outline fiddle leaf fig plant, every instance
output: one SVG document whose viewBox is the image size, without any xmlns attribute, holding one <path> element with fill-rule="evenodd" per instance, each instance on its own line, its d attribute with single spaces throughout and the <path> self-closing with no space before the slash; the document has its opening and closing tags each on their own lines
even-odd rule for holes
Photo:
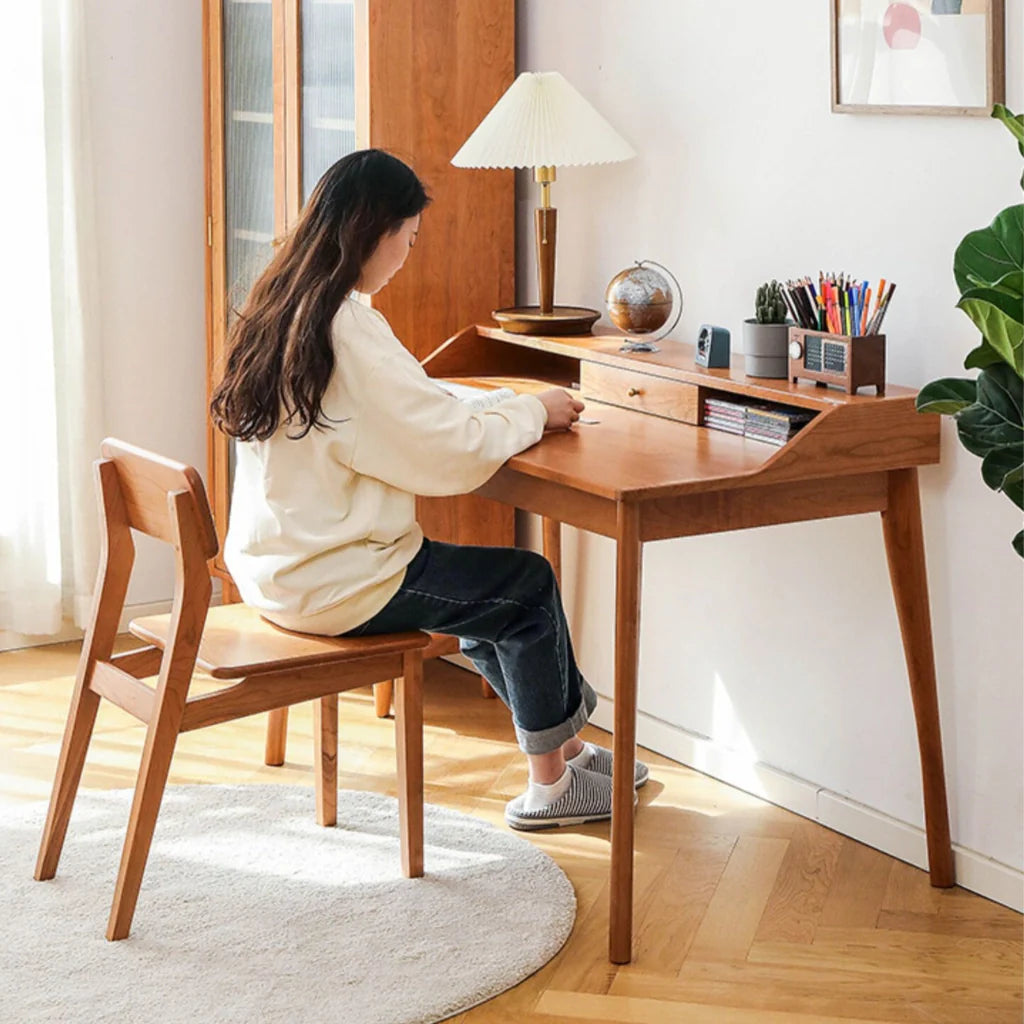
<svg viewBox="0 0 1024 1024">
<path fill-rule="evenodd" d="M 981 331 L 981 342 L 965 357 L 964 368 L 980 370 L 976 379 L 946 378 L 927 383 L 916 398 L 917 411 L 950 415 L 956 420 L 959 439 L 965 448 L 982 459 L 981 473 L 987 486 L 1004 494 L 1024 511 L 1024 203 L 1003 209 L 988 227 L 969 233 L 955 250 L 953 270 L 961 295 L 957 305 Z M 1024 157 L 1024 117 L 997 103 L 991 115 L 1001 121 L 1017 140 L 1019 150 Z M 1014 549 L 1024 558 L 1024 529 L 1013 538 Z"/>
</svg>

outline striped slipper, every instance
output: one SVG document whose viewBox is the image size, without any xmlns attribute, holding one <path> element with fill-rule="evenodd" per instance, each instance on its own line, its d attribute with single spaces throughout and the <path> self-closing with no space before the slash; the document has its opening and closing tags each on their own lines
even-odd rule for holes
<svg viewBox="0 0 1024 1024">
<path fill-rule="evenodd" d="M 572 778 L 565 793 L 549 804 L 536 810 L 524 811 L 525 793 L 506 804 L 505 821 L 511 828 L 527 831 L 582 824 L 610 818 L 612 805 L 611 777 L 568 765 Z"/>
<path fill-rule="evenodd" d="M 608 776 L 612 776 L 613 762 L 613 755 L 611 751 L 591 743 L 585 743 L 585 750 L 591 751 L 592 755 L 589 761 L 579 766 L 589 771 Z M 645 763 L 635 760 L 634 787 L 638 789 L 645 785 L 649 778 L 649 768 Z M 581 754 L 567 763 L 574 764 Z"/>
</svg>

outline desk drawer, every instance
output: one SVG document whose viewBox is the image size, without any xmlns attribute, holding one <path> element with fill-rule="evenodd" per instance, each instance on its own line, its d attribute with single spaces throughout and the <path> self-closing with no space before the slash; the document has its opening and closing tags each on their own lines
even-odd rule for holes
<svg viewBox="0 0 1024 1024">
<path fill-rule="evenodd" d="M 699 423 L 699 389 L 696 385 L 583 360 L 581 364 L 580 389 L 584 400 L 591 399 L 695 425 Z"/>
</svg>

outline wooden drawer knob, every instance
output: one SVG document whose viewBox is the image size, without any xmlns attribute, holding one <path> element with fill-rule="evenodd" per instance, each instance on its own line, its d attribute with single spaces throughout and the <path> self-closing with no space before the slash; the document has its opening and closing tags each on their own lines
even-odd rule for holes
<svg viewBox="0 0 1024 1024">
<path fill-rule="evenodd" d="M 630 397 L 634 397 L 638 395 L 642 394 L 642 389 L 634 386 L 630 386 L 627 391 L 627 395 Z"/>
</svg>

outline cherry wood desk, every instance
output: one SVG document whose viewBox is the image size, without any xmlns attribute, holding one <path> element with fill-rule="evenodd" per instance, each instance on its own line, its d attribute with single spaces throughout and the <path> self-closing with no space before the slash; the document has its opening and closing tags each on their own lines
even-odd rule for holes
<svg viewBox="0 0 1024 1024">
<path fill-rule="evenodd" d="M 921 758 L 929 867 L 933 886 L 954 884 L 916 467 L 939 461 L 939 418 L 916 413 L 913 390 L 889 385 L 883 397 L 868 389 L 854 396 L 810 383 L 745 378 L 739 356 L 729 369 L 705 370 L 694 366 L 694 346 L 665 341 L 658 353 L 620 354 L 621 337 L 610 332 L 582 337 L 550 338 L 513 335 L 485 325 L 462 330 L 423 362 L 431 376 L 510 383 L 521 389 L 554 384 L 580 390 L 589 416 L 601 422 L 550 436 L 509 461 L 477 494 L 544 516 L 546 549 L 558 565 L 558 524 L 562 522 L 615 539 L 617 552 L 614 687 L 614 757 L 609 954 L 613 963 L 631 960 L 633 879 L 633 763 L 635 756 L 642 545 L 645 541 L 879 511 L 908 672 Z M 814 419 L 782 448 L 703 427 L 703 398 L 715 394 L 765 399 L 815 411 Z"/>
</svg>

